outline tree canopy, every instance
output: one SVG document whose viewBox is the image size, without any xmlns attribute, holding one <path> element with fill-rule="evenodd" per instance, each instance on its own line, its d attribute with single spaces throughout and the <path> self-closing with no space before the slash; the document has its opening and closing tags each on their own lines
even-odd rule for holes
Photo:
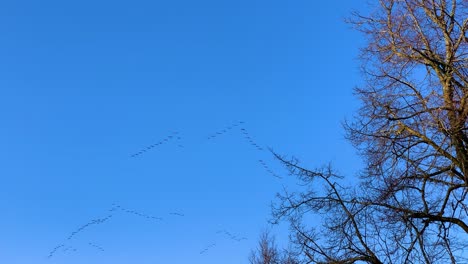
<svg viewBox="0 0 468 264">
<path fill-rule="evenodd" d="M 342 175 L 337 174 L 330 165 L 315 169 L 305 168 L 297 159 L 274 154 L 304 185 L 305 191 L 293 193 L 282 192 L 273 209 L 273 216 L 276 221 L 288 221 L 291 226 L 291 240 L 301 261 L 305 263 L 461 263 L 467 256 L 464 250 L 468 233 L 468 209 L 465 200 L 468 189 L 468 40 L 466 34 L 468 27 L 468 2 L 464 0 L 382 0 L 369 15 L 355 13 L 350 21 L 366 37 L 367 43 L 361 53 L 362 69 L 366 84 L 354 90 L 362 105 L 353 120 L 344 123 L 347 136 L 362 156 L 366 167 L 359 174 L 360 183 L 347 187 L 341 182 Z M 309 225 L 307 220 L 310 215 L 321 216 L 322 224 L 318 226 Z"/>
</svg>

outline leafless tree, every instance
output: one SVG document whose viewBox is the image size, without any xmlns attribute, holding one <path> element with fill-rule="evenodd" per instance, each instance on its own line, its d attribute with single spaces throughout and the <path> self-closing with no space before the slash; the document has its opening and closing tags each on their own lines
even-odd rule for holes
<svg viewBox="0 0 468 264">
<path fill-rule="evenodd" d="M 286 250 L 281 251 L 278 249 L 275 241 L 275 237 L 271 235 L 269 231 L 263 231 L 260 236 L 257 249 L 252 250 L 249 260 L 250 264 L 297 264 L 299 263 L 295 256 L 290 251 Z"/>
<path fill-rule="evenodd" d="M 249 260 L 251 264 L 278 264 L 280 256 L 276 245 L 274 237 L 270 236 L 269 232 L 264 231 L 260 236 L 257 249 L 252 251 Z"/>
<path fill-rule="evenodd" d="M 296 193 L 282 192 L 273 210 L 274 220 L 288 220 L 291 224 L 293 241 L 304 262 L 309 263 L 460 263 L 466 260 L 466 253 L 468 233 L 468 209 L 465 200 L 468 189 L 468 40 L 466 34 L 468 30 L 468 0 L 380 0 L 374 10 L 368 15 L 354 14 L 351 23 L 366 36 L 367 44 L 361 54 L 365 85 L 355 90 L 363 104 L 353 121 L 344 124 L 349 140 L 357 147 L 365 162 L 365 169 L 361 171 L 359 184 L 345 187 L 340 177 L 330 166 L 319 169 L 307 169 L 294 158 L 288 158 L 275 154 L 304 185 L 306 189 Z M 321 225 L 309 225 L 311 216 L 321 216 Z"/>
</svg>

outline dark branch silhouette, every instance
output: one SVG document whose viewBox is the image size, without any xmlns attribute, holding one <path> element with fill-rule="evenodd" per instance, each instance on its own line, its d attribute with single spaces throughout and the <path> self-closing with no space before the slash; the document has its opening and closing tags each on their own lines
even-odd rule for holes
<svg viewBox="0 0 468 264">
<path fill-rule="evenodd" d="M 317 169 L 308 169 L 296 159 L 275 155 L 304 186 L 304 190 L 295 192 L 283 191 L 273 209 L 274 221 L 289 221 L 291 229 L 291 240 L 304 263 L 459 263 L 466 260 L 464 250 L 468 245 L 468 208 L 465 201 L 468 191 L 468 47 L 466 36 L 468 29 L 468 2 L 464 0 L 380 0 L 377 7 L 367 16 L 356 14 L 350 22 L 366 35 L 367 45 L 361 52 L 365 85 L 355 90 L 362 104 L 353 121 L 345 124 L 348 139 L 357 147 L 365 163 L 357 184 L 345 186 L 340 175 L 329 166 Z M 320 225 L 309 225 L 308 220 L 312 217 L 322 220 Z"/>
</svg>

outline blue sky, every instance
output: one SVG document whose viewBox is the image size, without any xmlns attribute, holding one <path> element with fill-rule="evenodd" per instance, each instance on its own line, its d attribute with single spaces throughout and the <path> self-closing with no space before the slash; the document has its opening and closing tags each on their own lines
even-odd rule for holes
<svg viewBox="0 0 468 264">
<path fill-rule="evenodd" d="M 293 190 L 299 188 L 267 150 L 269 146 L 279 153 L 296 156 L 312 169 L 330 161 L 345 175 L 352 177 L 359 167 L 359 159 L 344 138 L 341 122 L 358 108 L 358 103 L 352 95 L 352 88 L 361 83 L 357 55 L 363 43 L 361 36 L 342 21 L 354 9 L 363 10 L 364 4 L 354 1 L 267 1 L 259 0 L 217 1 L 213 0 L 135 1 L 3 1 L 0 5 L 0 120 L 0 152 L 2 183 L 0 187 L 0 263 L 115 263 L 214 263 L 246 263 L 249 252 L 256 244 L 259 233 L 268 226 L 271 200 L 284 187 Z M 282 245 L 285 241 L 285 227 L 272 227 Z M 283 178 L 276 178 L 268 169 Z M 131 157 L 145 148 L 142 154 Z"/>
</svg>

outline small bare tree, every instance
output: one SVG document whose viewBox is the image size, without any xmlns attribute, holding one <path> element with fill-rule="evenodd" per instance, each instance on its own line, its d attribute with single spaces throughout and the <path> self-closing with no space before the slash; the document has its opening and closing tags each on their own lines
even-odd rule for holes
<svg viewBox="0 0 468 264">
<path fill-rule="evenodd" d="M 468 42 L 466 34 L 468 30 L 468 0 L 380 0 L 377 8 L 368 17 L 356 13 L 352 22 L 367 37 L 368 45 L 362 51 L 363 70 L 367 85 L 355 90 L 363 105 L 352 122 L 345 125 L 348 137 L 361 153 L 366 165 L 360 176 L 360 183 L 347 188 L 340 183 L 340 176 L 329 167 L 311 170 L 304 167 L 294 158 L 288 159 L 275 154 L 289 169 L 291 174 L 297 176 L 304 184 L 307 190 L 297 193 L 282 192 L 272 212 L 277 221 L 288 220 L 292 228 L 293 241 L 304 262 L 311 263 L 459 263 L 465 260 L 468 234 L 468 209 L 465 200 L 468 189 Z M 322 226 L 309 226 L 307 220 L 311 214 L 321 216 Z"/>
<path fill-rule="evenodd" d="M 299 263 L 295 256 L 291 252 L 287 250 L 280 251 L 277 247 L 275 240 L 275 237 L 271 235 L 269 231 L 263 231 L 260 236 L 257 249 L 252 250 L 249 260 L 250 264 L 297 264 Z"/>
<path fill-rule="evenodd" d="M 252 251 L 249 260 L 251 264 L 279 264 L 280 259 L 280 255 L 275 242 L 275 238 L 270 235 L 268 231 L 264 231 L 260 236 L 257 249 Z"/>
</svg>

